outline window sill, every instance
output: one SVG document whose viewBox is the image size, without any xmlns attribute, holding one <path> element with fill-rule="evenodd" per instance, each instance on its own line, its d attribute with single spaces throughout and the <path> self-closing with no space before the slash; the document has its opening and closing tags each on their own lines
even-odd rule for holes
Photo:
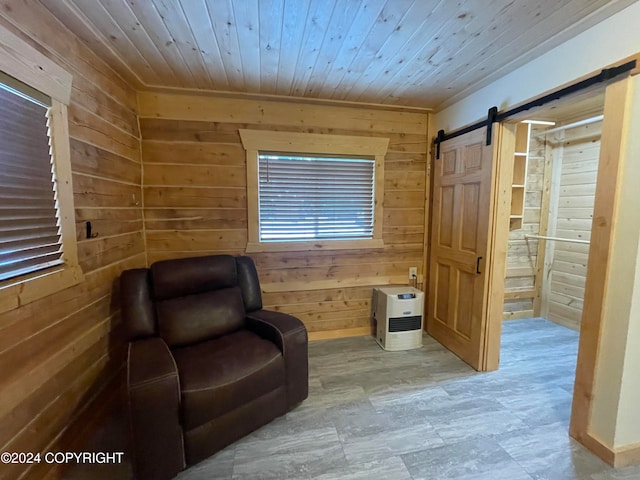
<svg viewBox="0 0 640 480">
<path fill-rule="evenodd" d="M 314 241 L 284 242 L 263 242 L 257 243 L 253 242 L 249 242 L 246 247 L 246 253 L 276 252 L 299 251 L 319 251 L 342 250 L 379 249 L 384 248 L 384 243 L 382 239 L 367 239 L 365 240 L 336 240 Z"/>
<path fill-rule="evenodd" d="M 34 273 L 28 276 L 8 280 L 0 284 L 0 314 L 15 309 L 81 283 L 85 279 L 81 267 L 77 266 L 59 266 L 46 270 Z"/>
</svg>

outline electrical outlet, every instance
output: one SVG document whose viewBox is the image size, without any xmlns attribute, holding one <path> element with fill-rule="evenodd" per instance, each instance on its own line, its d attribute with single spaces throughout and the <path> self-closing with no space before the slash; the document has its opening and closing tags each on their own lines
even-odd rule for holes
<svg viewBox="0 0 640 480">
<path fill-rule="evenodd" d="M 417 267 L 410 267 L 409 270 L 409 279 L 412 280 L 415 278 L 417 279 Z"/>
</svg>

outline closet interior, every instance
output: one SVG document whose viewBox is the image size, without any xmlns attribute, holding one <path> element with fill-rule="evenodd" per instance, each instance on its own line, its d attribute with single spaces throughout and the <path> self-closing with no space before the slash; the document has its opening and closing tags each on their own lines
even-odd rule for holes
<svg viewBox="0 0 640 480">
<path fill-rule="evenodd" d="M 598 166 L 602 125 L 603 93 L 589 91 L 583 95 L 534 112 L 517 124 L 514 163 L 503 316 L 504 320 L 535 317 L 542 317 L 578 331 L 582 312 Z"/>
</svg>

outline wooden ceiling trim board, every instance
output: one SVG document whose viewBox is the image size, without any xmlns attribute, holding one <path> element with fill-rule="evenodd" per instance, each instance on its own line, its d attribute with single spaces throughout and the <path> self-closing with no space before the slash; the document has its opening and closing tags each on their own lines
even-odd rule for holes
<svg viewBox="0 0 640 480">
<path fill-rule="evenodd" d="M 282 26 L 284 19 L 284 2 L 281 0 L 261 0 L 259 4 L 260 77 L 260 93 L 275 94 L 277 89 L 277 73 L 280 60 L 282 33 Z"/>
<path fill-rule="evenodd" d="M 196 43 L 201 52 L 205 67 L 208 71 L 212 82 L 212 89 L 227 90 L 231 88 L 224 63 L 221 50 L 213 32 L 213 26 L 211 22 L 209 10 L 205 0 L 191 0 L 187 1 L 181 1 L 181 5 L 188 23 L 192 31 Z M 211 72 L 223 72 L 223 75 L 214 76 Z"/>
<path fill-rule="evenodd" d="M 395 30 L 403 16 L 403 13 L 415 2 L 412 0 L 392 0 L 387 3 L 376 20 L 368 34 L 362 40 L 362 44 L 346 72 L 350 75 L 345 75 L 335 87 L 333 98 L 344 100 L 348 98 L 346 94 L 352 90 L 356 84 L 358 79 L 362 74 L 380 49 L 388 35 L 390 35 Z"/>
<path fill-rule="evenodd" d="M 99 1 L 89 5 L 85 2 L 72 0 L 64 0 L 71 8 L 79 19 L 86 24 L 88 29 L 93 31 L 104 49 L 109 50 L 111 56 L 120 57 L 121 63 L 125 66 L 124 71 L 125 78 L 136 77 L 138 85 L 142 83 L 142 78 L 146 84 L 152 84 L 160 82 L 162 77 L 151 65 L 125 33 L 121 27 Z M 137 65 L 139 70 L 135 74 L 128 65 Z"/>
<path fill-rule="evenodd" d="M 190 66 L 191 72 L 195 80 L 195 86 L 198 88 L 207 88 L 211 83 L 211 78 L 205 65 L 199 48 L 195 40 L 183 11 L 179 3 L 174 0 L 152 0 L 155 7 L 162 21 L 169 32 L 180 53 L 186 64 Z"/>
<path fill-rule="evenodd" d="M 332 125 L 334 129 L 359 130 L 374 132 L 383 132 L 410 135 L 423 135 L 426 130 L 428 116 L 427 112 L 403 112 L 362 108 L 358 109 L 338 106 L 318 105 L 306 113 L 304 124 L 299 119 L 300 105 L 296 103 L 288 103 L 276 101 L 262 101 L 214 97 L 198 95 L 181 95 L 143 92 L 139 92 L 139 117 L 144 118 L 161 118 L 190 121 L 246 123 L 302 127 L 311 127 L 321 125 Z M 256 118 L 260 118 L 261 122 L 256 122 Z"/>
<path fill-rule="evenodd" d="M 301 94 L 316 97 L 324 80 L 331 69 L 337 51 L 340 50 L 345 40 L 345 34 L 349 29 L 362 5 L 362 1 L 352 1 L 348 2 L 336 2 L 329 23 L 312 69 L 309 70 L 309 76 L 304 86 L 299 93 L 294 88 L 294 94 L 300 95 Z"/>
<path fill-rule="evenodd" d="M 284 3 L 284 14 L 283 31 L 281 41 L 281 51 L 278 68 L 277 79 L 276 94 L 281 95 L 289 95 L 296 67 L 298 56 L 298 47 L 301 45 L 310 6 L 310 0 L 282 0 Z"/>
<path fill-rule="evenodd" d="M 116 24 L 120 26 L 122 30 L 128 37 L 141 56 L 151 63 L 153 69 L 162 81 L 169 82 L 174 85 L 178 84 L 178 76 L 165 57 L 163 53 L 163 49 L 159 49 L 153 41 L 142 24 L 139 21 L 128 2 L 120 2 L 120 0 L 99 0 L 103 9 L 111 15 Z M 152 83 L 144 79 L 143 83 L 148 84 Z M 118 7 L 122 4 L 122 8 Z"/>
<path fill-rule="evenodd" d="M 383 8 L 387 0 L 373 0 L 371 1 L 362 3 L 345 37 L 342 47 L 338 50 L 330 70 L 319 88 L 318 97 L 330 98 L 334 98 L 336 86 L 348 71 L 350 65 L 358 51 L 361 39 L 366 37 L 373 27 Z"/>
<path fill-rule="evenodd" d="M 331 15 L 338 0 L 334 0 L 330 2 L 325 0 L 311 0 L 310 8 L 308 12 L 301 44 L 299 45 L 297 59 L 292 81 L 288 95 L 299 96 L 304 96 L 305 85 L 309 76 L 311 75 L 311 66 L 316 64 L 319 53 L 319 47 L 324 39 L 331 19 Z"/>
<path fill-rule="evenodd" d="M 217 42 L 221 55 L 227 80 L 232 91 L 246 91 L 246 86 L 240 54 L 238 37 L 236 33 L 236 27 L 231 4 L 231 0 L 221 1 L 205 0 L 209 14 L 209 21 L 213 27 L 215 40 Z"/>
<path fill-rule="evenodd" d="M 293 103 L 305 105 L 312 105 L 335 106 L 355 108 L 364 108 L 391 111 L 398 111 L 412 113 L 433 113 L 434 109 L 427 107 L 419 107 L 408 105 L 384 104 L 327 99 L 322 98 L 285 96 L 274 94 L 259 94 L 231 91 L 206 90 L 190 88 L 162 87 L 151 86 L 141 91 L 142 93 L 157 94 L 185 95 L 204 96 L 212 96 L 217 98 L 238 99 L 260 101 L 275 101 L 283 103 Z"/>
<path fill-rule="evenodd" d="M 238 39 L 239 49 L 242 67 L 245 74 L 245 82 L 246 88 L 250 91 L 261 92 L 260 77 L 260 59 L 261 55 L 259 25 L 260 27 L 258 0 L 237 0 L 232 3 L 232 7 L 236 21 L 236 30 Z"/>
</svg>

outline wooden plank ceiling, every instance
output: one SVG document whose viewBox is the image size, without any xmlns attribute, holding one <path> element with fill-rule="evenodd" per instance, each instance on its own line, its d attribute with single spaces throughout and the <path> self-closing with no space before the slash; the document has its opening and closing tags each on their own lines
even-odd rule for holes
<svg viewBox="0 0 640 480">
<path fill-rule="evenodd" d="M 438 109 L 501 76 L 627 6 L 634 0 L 225 0 L 40 0 L 46 7 L 137 89 L 179 88 L 261 95 L 272 95 Z"/>
</svg>

